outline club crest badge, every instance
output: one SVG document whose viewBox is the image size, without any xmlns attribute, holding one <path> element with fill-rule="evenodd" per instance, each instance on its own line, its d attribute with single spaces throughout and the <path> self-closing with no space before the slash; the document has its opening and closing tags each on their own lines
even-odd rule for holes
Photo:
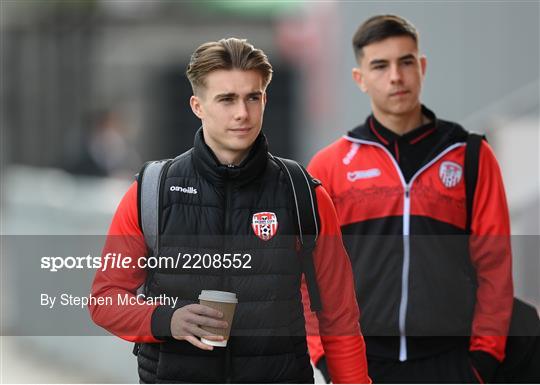
<svg viewBox="0 0 540 385">
<path fill-rule="evenodd" d="M 256 236 L 265 241 L 267 241 L 274 237 L 277 232 L 278 227 L 278 223 L 276 214 L 271 212 L 260 212 L 254 214 L 252 218 L 252 228 Z"/>
<path fill-rule="evenodd" d="M 460 181 L 462 177 L 463 173 L 462 166 L 454 162 L 446 161 L 441 163 L 439 170 L 439 176 L 442 182 L 447 188 L 451 188 L 456 186 Z"/>
</svg>

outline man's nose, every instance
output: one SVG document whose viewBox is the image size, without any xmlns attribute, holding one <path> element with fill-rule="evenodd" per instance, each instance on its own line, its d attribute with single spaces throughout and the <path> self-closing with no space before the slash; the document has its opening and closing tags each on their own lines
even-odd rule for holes
<svg viewBox="0 0 540 385">
<path fill-rule="evenodd" d="M 235 111 L 235 119 L 238 120 L 243 120 L 247 118 L 248 114 L 248 109 L 246 104 L 244 101 L 240 101 L 237 105 Z"/>
<path fill-rule="evenodd" d="M 402 80 L 402 71 L 399 65 L 391 65 L 390 68 L 390 79 L 392 83 L 401 82 Z"/>
</svg>

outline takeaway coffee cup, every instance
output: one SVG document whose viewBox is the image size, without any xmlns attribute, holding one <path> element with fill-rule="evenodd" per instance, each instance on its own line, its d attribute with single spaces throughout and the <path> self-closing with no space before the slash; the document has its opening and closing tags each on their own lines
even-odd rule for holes
<svg viewBox="0 0 540 385">
<path fill-rule="evenodd" d="M 228 328 L 225 329 L 221 328 L 216 328 L 205 326 L 200 327 L 216 335 L 222 335 L 225 339 L 222 341 L 211 341 L 201 337 L 201 341 L 209 345 L 220 347 L 226 347 L 229 336 L 236 306 L 238 301 L 235 293 L 221 291 L 207 290 L 202 290 L 200 295 L 198 297 L 201 305 L 204 305 L 220 311 L 224 314 L 222 319 L 228 323 Z"/>
</svg>

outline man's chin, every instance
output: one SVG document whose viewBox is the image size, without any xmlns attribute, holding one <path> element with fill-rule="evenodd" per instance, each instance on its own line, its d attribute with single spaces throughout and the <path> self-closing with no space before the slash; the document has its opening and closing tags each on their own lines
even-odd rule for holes
<svg viewBox="0 0 540 385">
<path fill-rule="evenodd" d="M 410 114 L 414 112 L 416 109 L 417 104 L 411 103 L 404 103 L 402 104 L 398 104 L 390 107 L 388 110 L 391 114 L 398 116 L 402 115 L 405 116 Z"/>
<path fill-rule="evenodd" d="M 230 139 L 229 142 L 230 147 L 236 149 L 246 149 L 251 147 L 255 141 L 257 137 L 257 135 L 253 135 L 252 133 L 248 135 L 238 136 Z"/>
<path fill-rule="evenodd" d="M 253 145 L 255 141 L 256 137 L 252 139 L 238 140 L 231 141 L 228 143 L 228 147 L 230 151 L 239 152 L 249 151 Z"/>
</svg>

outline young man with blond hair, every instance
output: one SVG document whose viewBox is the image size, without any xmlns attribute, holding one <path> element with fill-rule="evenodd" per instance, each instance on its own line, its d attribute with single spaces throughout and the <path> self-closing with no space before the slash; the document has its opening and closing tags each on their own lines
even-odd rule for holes
<svg viewBox="0 0 540 385">
<path fill-rule="evenodd" d="M 298 256 L 296 214 L 288 179 L 274 157 L 269 154 L 266 138 L 261 130 L 267 97 L 266 89 L 272 78 L 272 68 L 265 54 L 244 40 L 230 38 L 203 44 L 193 53 L 187 71 L 194 93 L 190 101 L 191 108 L 203 124 L 196 134 L 193 148 L 167 163 L 162 173 L 160 195 L 155 204 L 160 214 L 157 257 L 172 258 L 182 255 L 217 255 L 211 266 L 196 265 L 186 259 L 176 267 L 143 269 L 136 262 L 146 257 L 151 246 L 144 243 L 140 223 L 140 206 L 137 202 L 141 181 L 133 183 L 117 208 L 108 237 L 129 236 L 129 251 L 135 257 L 130 268 L 97 271 L 91 294 L 97 297 L 108 297 L 120 293 L 135 297 L 137 288 L 144 284 L 146 298 L 172 297 L 177 300 L 177 306 L 142 304 L 127 306 L 92 306 L 90 310 L 94 321 L 112 333 L 140 344 L 138 351 L 139 376 L 142 382 L 266 383 L 271 382 L 308 383 L 314 380 L 307 349 L 305 320 L 301 289 L 302 266 Z M 368 383 L 364 344 L 358 322 L 359 315 L 350 263 L 342 244 L 335 210 L 326 191 L 314 181 L 310 181 L 315 192 L 320 222 L 319 237 L 313 253 L 313 262 L 322 308 L 317 314 L 329 368 L 335 382 Z M 235 293 L 238 300 L 230 337 L 225 347 L 214 347 L 202 341 L 222 342 L 224 337 L 207 331 L 204 327 L 227 327 L 220 312 L 197 303 L 201 290 L 215 290 Z M 240 264 L 231 262 L 226 252 L 241 256 Z"/>
<path fill-rule="evenodd" d="M 470 134 L 457 124 L 440 119 L 419 101 L 427 64 L 426 56 L 420 55 L 416 28 L 406 20 L 396 15 L 379 15 L 366 20 L 353 36 L 353 48 L 357 65 L 352 71 L 353 80 L 371 100 L 372 114 L 361 124 L 314 156 L 308 168 L 312 175 L 320 179 L 335 204 L 348 253 L 352 263 L 361 315 L 360 323 L 365 337 L 370 375 L 374 382 L 450 383 L 491 381 L 495 370 L 504 357 L 513 299 L 509 219 L 508 210 L 500 170 L 491 147 L 477 136 L 477 162 L 467 169 L 465 160 Z M 324 368 L 324 352 L 316 338 L 310 338 L 310 351 L 315 362 Z M 465 181 L 475 166 L 478 170 L 476 192 L 469 200 Z"/>
</svg>

